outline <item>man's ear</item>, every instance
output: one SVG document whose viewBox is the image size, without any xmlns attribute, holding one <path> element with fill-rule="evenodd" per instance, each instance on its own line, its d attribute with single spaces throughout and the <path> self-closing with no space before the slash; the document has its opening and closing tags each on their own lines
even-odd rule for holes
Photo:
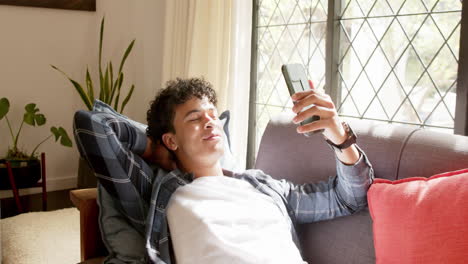
<svg viewBox="0 0 468 264">
<path fill-rule="evenodd" d="M 169 149 L 173 151 L 177 150 L 178 146 L 176 138 L 175 139 L 175 134 L 169 132 L 162 135 L 163 144 Z"/>
</svg>

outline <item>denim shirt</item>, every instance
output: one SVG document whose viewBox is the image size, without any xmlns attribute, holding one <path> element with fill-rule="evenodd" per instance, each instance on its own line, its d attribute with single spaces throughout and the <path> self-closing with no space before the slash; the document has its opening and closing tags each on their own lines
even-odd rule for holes
<svg viewBox="0 0 468 264">
<path fill-rule="evenodd" d="M 178 187 L 190 183 L 193 179 L 193 175 L 177 169 L 169 172 L 148 164 L 140 156 L 145 150 L 147 137 L 144 131 L 123 115 L 110 112 L 78 111 L 74 118 L 74 133 L 80 153 L 94 170 L 99 182 L 114 198 L 115 203 L 134 228 L 145 234 L 148 261 L 155 263 L 176 263 L 172 247 L 166 215 L 166 208 L 171 196 Z M 295 228 L 297 224 L 315 222 L 353 214 L 367 206 L 367 191 L 374 178 L 372 167 L 365 153 L 358 147 L 360 159 L 354 165 L 346 165 L 336 159 L 337 175 L 331 177 L 326 181 L 298 185 L 288 181 L 274 179 L 260 170 L 253 169 L 238 173 L 231 173 L 225 170 L 225 175 L 247 181 L 259 191 L 271 197 L 289 223 L 293 240 L 297 247 L 301 249 Z"/>
</svg>

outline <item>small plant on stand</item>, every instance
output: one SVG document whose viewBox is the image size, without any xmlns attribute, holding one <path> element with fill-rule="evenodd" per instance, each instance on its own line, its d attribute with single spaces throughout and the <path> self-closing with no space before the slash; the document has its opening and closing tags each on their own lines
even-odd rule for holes
<svg viewBox="0 0 468 264">
<path fill-rule="evenodd" d="M 55 142 L 59 141 L 61 145 L 68 147 L 72 147 L 72 143 L 66 131 L 63 127 L 50 127 L 51 134 L 43 139 L 36 145 L 33 147 L 31 152 L 26 152 L 26 150 L 20 150 L 18 146 L 21 133 L 24 124 L 35 127 L 45 125 L 47 120 L 34 103 L 30 103 L 25 106 L 25 112 L 21 123 L 18 130 L 14 132 L 12 125 L 7 115 L 10 108 L 10 102 L 6 97 L 0 99 L 0 120 L 5 119 L 11 136 L 12 144 L 10 145 L 6 154 L 0 161 L 0 182 L 0 188 L 4 189 L 9 186 L 8 181 L 5 162 L 9 161 L 13 169 L 31 166 L 35 166 L 39 168 L 39 163 L 37 151 L 40 146 L 52 137 L 55 137 Z M 34 184 L 34 183 L 38 181 L 40 177 L 40 170 L 38 175 L 31 175 L 30 179 L 18 179 L 20 187 L 22 181 Z"/>
</svg>

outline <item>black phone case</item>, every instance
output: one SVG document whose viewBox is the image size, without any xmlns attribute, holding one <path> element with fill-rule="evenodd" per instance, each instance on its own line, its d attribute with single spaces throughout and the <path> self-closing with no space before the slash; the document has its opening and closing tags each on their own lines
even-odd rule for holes
<svg viewBox="0 0 468 264">
<path fill-rule="evenodd" d="M 289 91 L 290 95 L 292 95 L 298 92 L 304 91 L 310 89 L 307 76 L 302 65 L 300 64 L 286 64 L 281 67 L 281 69 L 284 77 Z M 320 116 L 313 116 L 301 122 L 300 124 L 303 125 L 319 120 L 320 120 Z M 311 133 L 313 134 L 323 132 L 323 129 L 315 131 Z M 313 106 L 310 106 L 303 109 L 302 112 L 308 109 Z M 303 134 L 306 136 L 310 136 L 310 132 Z"/>
</svg>

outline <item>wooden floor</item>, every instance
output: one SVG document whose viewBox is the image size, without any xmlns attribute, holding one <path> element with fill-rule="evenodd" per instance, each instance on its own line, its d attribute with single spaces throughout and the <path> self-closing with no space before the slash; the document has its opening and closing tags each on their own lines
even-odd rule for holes
<svg viewBox="0 0 468 264">
<path fill-rule="evenodd" d="M 69 191 L 73 189 L 67 189 L 69 190 L 64 190 L 49 192 L 47 194 L 47 211 L 51 211 L 59 209 L 74 207 L 69 198 Z M 20 196 L 24 212 L 42 211 L 42 193 L 37 194 Z M 5 218 L 17 215 L 18 214 L 15 203 L 14 198 L 6 198 L 1 200 L 1 214 L 0 218 Z"/>
</svg>

